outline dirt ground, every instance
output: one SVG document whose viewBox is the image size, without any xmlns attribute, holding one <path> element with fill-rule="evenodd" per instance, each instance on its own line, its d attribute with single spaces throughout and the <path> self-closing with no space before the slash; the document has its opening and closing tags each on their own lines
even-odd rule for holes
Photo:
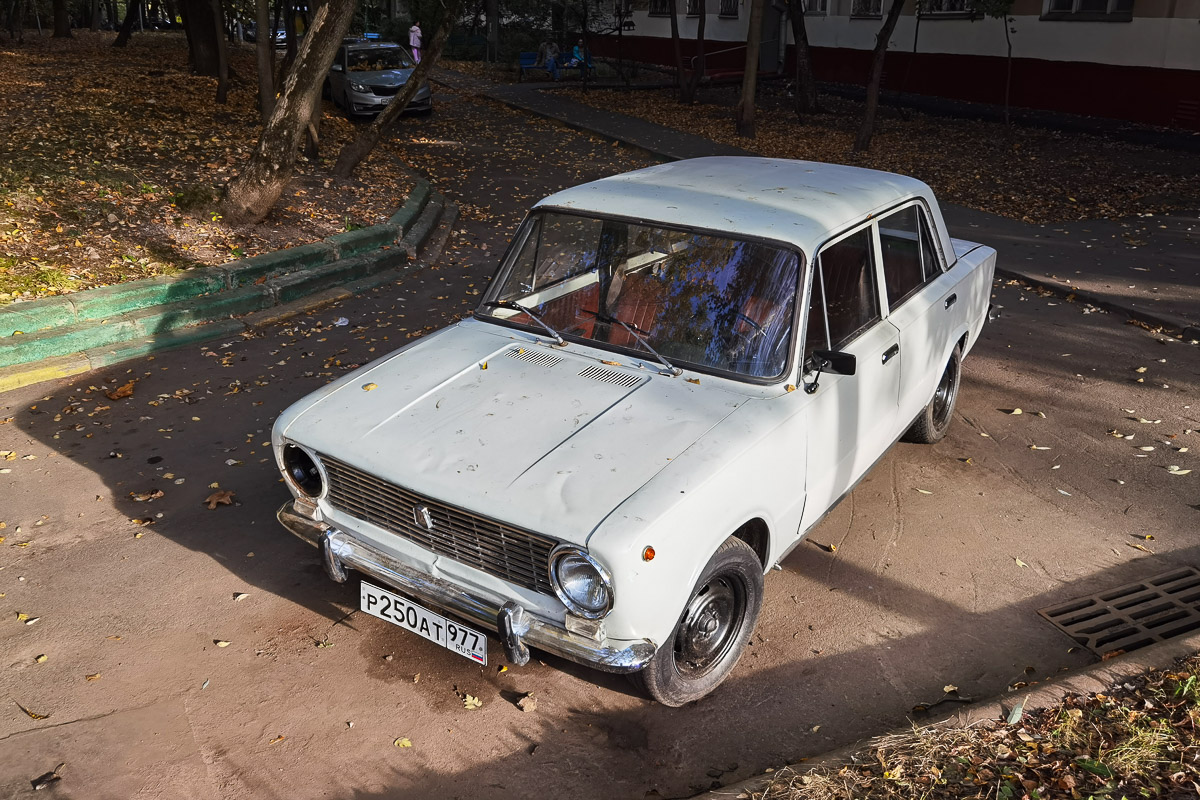
<svg viewBox="0 0 1200 800">
<path fill-rule="evenodd" d="M 613 91 L 566 89 L 560 91 L 574 100 L 600 108 L 617 111 L 768 156 L 855 165 L 917 177 L 930 185 L 943 203 L 952 203 L 1026 222 L 1041 223 L 1193 210 L 1200 193 L 1200 154 L 1137 145 L 1104 137 L 970 119 L 938 116 L 882 105 L 870 151 L 856 154 L 851 147 L 862 118 L 863 102 L 827 94 L 821 96 L 822 110 L 798 125 L 787 86 L 777 82 L 760 84 L 757 135 L 753 140 L 735 135 L 732 112 L 740 94 L 737 86 L 721 85 L 702 89 L 692 107 L 679 104 L 675 90 Z"/>
<path fill-rule="evenodd" d="M 469 311 L 530 199 L 572 183 L 644 164 L 638 154 L 465 95 L 438 91 L 438 111 L 393 147 L 465 208 L 442 261 L 391 286 L 264 330 L 0 396 L 0 513 L 0 698 L 0 798 L 26 796 L 32 780 L 66 762 L 50 798 L 349 798 L 681 797 L 791 762 L 903 723 L 916 707 L 939 700 L 947 683 L 976 699 L 1095 659 L 1037 616 L 1036 609 L 1197 560 L 1200 353 L 1193 348 L 1017 285 L 997 285 L 994 300 L 1004 310 L 966 361 L 959 408 L 948 439 L 933 448 L 899 444 L 769 580 L 754 642 L 724 687 L 683 710 L 663 708 L 636 694 L 627 682 L 542 655 L 525 667 L 498 671 L 498 644 L 487 669 L 357 611 L 357 583 L 331 584 L 311 548 L 282 531 L 273 514 L 287 497 L 265 444 L 277 413 L 323 383 Z M 233 505 L 202 505 L 216 491 L 234 491 Z M 112 400 L 105 393 L 133 379 L 133 396 Z M 515 699 L 532 691 L 537 711 L 520 711 Z M 1194 469 L 1183 477 L 1166 472 L 1171 464 Z M 466 693 L 483 701 L 478 710 L 464 707 Z M 1064 248 L 1060 266 L 1081 257 Z"/>
<path fill-rule="evenodd" d="M 0 304 L 220 263 L 307 242 L 383 221 L 406 199 L 411 181 L 405 164 L 383 151 L 375 153 L 349 181 L 329 179 L 327 167 L 360 127 L 327 101 L 322 126 L 322 158 L 316 163 L 301 159 L 291 186 L 263 225 L 229 226 L 213 210 L 218 193 L 256 144 L 259 130 L 252 46 L 236 46 L 230 56 L 234 77 L 227 106 L 214 103 L 216 80 L 190 75 L 186 46 L 182 32 L 138 32 L 123 51 L 110 47 L 115 34 L 75 31 L 72 41 L 28 36 L 24 45 L 0 38 L 0 154 Z"/>
</svg>

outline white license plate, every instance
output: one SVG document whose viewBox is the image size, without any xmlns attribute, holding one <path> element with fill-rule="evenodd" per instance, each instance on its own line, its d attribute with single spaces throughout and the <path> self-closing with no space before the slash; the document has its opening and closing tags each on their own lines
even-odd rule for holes
<svg viewBox="0 0 1200 800">
<path fill-rule="evenodd" d="M 433 612 L 399 595 L 364 582 L 361 582 L 360 608 L 365 612 L 406 629 L 482 665 L 487 665 L 486 640 L 484 635 Z"/>
</svg>

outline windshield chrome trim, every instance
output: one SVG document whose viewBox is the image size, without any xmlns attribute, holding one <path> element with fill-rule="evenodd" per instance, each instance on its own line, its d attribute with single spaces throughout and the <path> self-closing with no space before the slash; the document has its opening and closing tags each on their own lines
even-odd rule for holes
<svg viewBox="0 0 1200 800">
<path fill-rule="evenodd" d="M 656 220 L 612 214 L 601 214 L 553 205 L 537 205 L 527 214 L 518 227 L 518 235 L 513 237 L 478 306 L 472 312 L 474 319 L 522 331 L 533 332 L 544 337 L 545 333 L 539 328 L 488 314 L 485 305 L 494 300 L 519 251 L 531 234 L 533 217 L 543 213 L 555 213 L 589 219 L 608 220 L 690 233 L 722 237 L 736 241 L 766 244 L 794 254 L 797 259 L 797 270 L 792 327 L 788 343 L 788 357 L 781 374 L 768 377 L 758 377 L 698 364 L 680 359 L 672 359 L 672 364 L 685 370 L 758 386 L 770 386 L 783 383 L 795 372 L 803 305 L 802 298 L 807 296 L 807 259 L 804 252 L 792 243 L 766 237 L 738 234 L 717 229 L 666 224 Z M 644 360 L 648 357 L 645 351 L 560 332 L 564 340 L 570 343 L 592 347 L 603 352 L 612 352 Z"/>
</svg>

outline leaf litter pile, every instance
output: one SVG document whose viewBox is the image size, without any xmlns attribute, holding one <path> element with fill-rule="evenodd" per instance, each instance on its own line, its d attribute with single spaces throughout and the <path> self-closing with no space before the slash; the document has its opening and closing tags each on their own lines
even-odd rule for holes
<svg viewBox="0 0 1200 800">
<path fill-rule="evenodd" d="M 932 725 L 879 737 L 844 762 L 801 771 L 790 768 L 778 771 L 764 790 L 738 795 L 755 800 L 852 800 L 860 798 L 996 798 L 1000 800 L 1036 800 L 1114 797 L 1193 798 L 1200 794 L 1200 656 L 1192 656 L 1165 670 L 1153 671 L 1098 694 L 1070 695 L 1055 706 L 1022 714 L 1018 708 L 1005 719 L 965 727 Z"/>
<path fill-rule="evenodd" d="M 115 34 L 76 30 L 72 40 L 27 37 L 26 44 L 0 42 L 0 106 L 15 112 L 0 116 L 0 303 L 68 292 L 252 256 L 384 221 L 406 199 L 411 182 L 404 164 L 378 150 L 349 181 L 330 179 L 326 168 L 359 127 L 326 101 L 319 164 L 300 158 L 294 179 L 263 225 L 228 226 L 213 211 L 220 187 L 232 177 L 255 145 L 259 131 L 252 45 L 231 46 L 231 72 L 235 73 L 227 106 L 214 103 L 215 79 L 190 75 L 182 33 L 137 32 L 125 50 L 110 47 Z M 421 124 L 423 120 L 409 118 L 404 124 Z"/>
<path fill-rule="evenodd" d="M 940 200 L 1032 223 L 1131 216 L 1135 214 L 1191 209 L 1200 193 L 1200 155 L 1136 145 L 1094 135 L 1020 127 L 1009 130 L 1000 123 L 936 116 L 881 107 L 870 151 L 857 154 L 850 149 L 861 119 L 862 102 L 826 95 L 820 97 L 826 113 L 812 114 L 807 124 L 800 125 L 781 86 L 761 86 L 756 139 L 741 138 L 734 133 L 733 110 L 738 90 L 722 86 L 701 90 L 697 105 L 682 106 L 673 90 L 613 91 L 564 90 L 571 99 L 602 109 L 620 112 L 766 156 L 848 164 L 910 175 L 929 183 Z"/>
</svg>

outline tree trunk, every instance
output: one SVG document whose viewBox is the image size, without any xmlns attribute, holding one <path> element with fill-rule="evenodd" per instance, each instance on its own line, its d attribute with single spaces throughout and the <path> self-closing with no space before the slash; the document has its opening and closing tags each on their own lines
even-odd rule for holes
<svg viewBox="0 0 1200 800">
<path fill-rule="evenodd" d="M 270 0 L 256 0 L 255 6 L 256 16 L 256 50 L 258 85 L 258 104 L 262 121 L 265 125 L 274 107 L 275 93 L 274 70 L 274 50 L 273 43 L 267 34 L 270 29 Z"/>
<path fill-rule="evenodd" d="M 221 7 L 221 0 L 208 0 L 214 26 L 213 30 L 217 53 L 217 73 L 218 83 L 215 100 L 219 104 L 226 104 L 229 82 L 229 68 L 227 46 L 223 32 L 223 13 Z"/>
<path fill-rule="evenodd" d="M 688 105 L 694 103 L 696 94 L 701 80 L 706 70 L 705 49 L 705 34 L 707 13 L 706 0 L 701 0 L 701 6 L 696 37 L 696 54 L 694 58 L 690 80 L 681 89 L 681 102 Z"/>
<path fill-rule="evenodd" d="M 485 0 L 486 32 L 487 49 L 486 60 L 495 62 L 499 60 L 500 0 Z"/>
<path fill-rule="evenodd" d="M 183 14 L 189 47 L 189 61 L 193 74 L 219 78 L 221 66 L 221 48 L 223 41 L 220 7 L 214 0 L 181 0 L 180 6 Z"/>
<path fill-rule="evenodd" d="M 125 47 L 127 44 L 132 34 L 133 25 L 137 20 L 140 0 L 131 0 L 127 7 L 126 16 L 118 36 L 112 45 L 115 47 Z"/>
<path fill-rule="evenodd" d="M 746 59 L 740 98 L 735 111 L 736 131 L 739 136 L 755 138 L 756 86 L 761 42 L 763 9 L 764 0 L 752 0 L 747 36 Z"/>
<path fill-rule="evenodd" d="M 429 72 L 439 59 L 443 48 L 457 17 L 460 0 L 447 0 L 442 19 L 430 44 L 422 47 L 422 58 L 406 82 L 403 90 L 392 99 L 382 113 L 353 141 L 342 147 L 332 172 L 337 178 L 348 178 L 362 161 L 369 155 L 381 139 L 384 132 L 400 115 L 413 98 Z"/>
<path fill-rule="evenodd" d="M 100 7 L 100 0 L 91 0 L 91 10 L 90 27 L 91 31 L 96 32 L 100 31 Z"/>
<path fill-rule="evenodd" d="M 806 28 L 806 21 L 804 13 L 803 0 L 789 0 L 788 9 L 795 45 L 795 109 L 798 119 L 803 121 L 806 115 L 816 110 L 818 102 L 816 82 L 812 66 L 811 55 Z"/>
<path fill-rule="evenodd" d="M 54 27 L 53 38 L 72 38 L 70 16 L 67 3 L 67 0 L 52 0 Z"/>
<path fill-rule="evenodd" d="M 562 48 L 566 47 L 565 28 L 565 0 L 552 0 L 551 7 L 551 27 L 553 35 L 553 40 Z"/>
<path fill-rule="evenodd" d="M 1004 122 L 1007 127 L 1010 123 L 1010 95 L 1012 71 L 1012 44 L 1010 34 L 1010 22 L 1006 13 L 1001 18 L 1005 26 L 1006 43 L 1007 47 L 1005 91 L 1004 98 Z"/>
<path fill-rule="evenodd" d="M 862 152 L 869 148 L 874 129 L 885 56 L 891 35 L 894 31 L 903 7 L 904 0 L 893 0 L 893 3 L 878 33 L 867 86 L 866 104 L 862 123 L 853 145 L 853 151 Z"/>
<path fill-rule="evenodd" d="M 680 101 L 683 102 L 683 86 L 685 82 L 683 61 L 678 23 L 677 0 L 669 0 L 671 37 L 676 68 L 675 83 L 680 91 Z"/>
<path fill-rule="evenodd" d="M 355 0 L 329 0 L 314 11 L 309 29 L 299 48 L 295 65 L 285 79 L 282 92 L 244 169 L 227 185 L 222 203 L 222 214 L 234 224 L 261 221 L 276 203 L 292 174 L 299 144 L 311 119 L 313 105 L 320 102 L 321 87 L 338 48 L 349 27 L 355 8 Z"/>
</svg>

